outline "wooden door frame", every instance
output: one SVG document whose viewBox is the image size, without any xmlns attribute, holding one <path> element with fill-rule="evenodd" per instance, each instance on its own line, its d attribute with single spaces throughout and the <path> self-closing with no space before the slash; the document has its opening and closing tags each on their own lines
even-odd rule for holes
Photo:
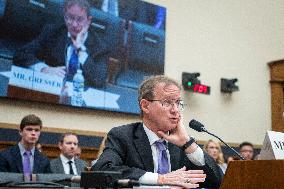
<svg viewBox="0 0 284 189">
<path fill-rule="evenodd" d="M 270 68 L 270 72 L 271 98 L 271 109 L 272 129 L 273 131 L 284 132 L 284 60 L 276 60 L 278 61 L 269 62 L 268 64 Z"/>
</svg>

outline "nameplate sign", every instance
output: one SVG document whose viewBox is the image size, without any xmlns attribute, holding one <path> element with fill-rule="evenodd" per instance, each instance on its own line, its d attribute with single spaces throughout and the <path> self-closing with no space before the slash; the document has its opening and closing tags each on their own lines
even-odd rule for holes
<svg viewBox="0 0 284 189">
<path fill-rule="evenodd" d="M 14 66 L 13 65 L 10 74 L 9 85 L 16 86 L 22 88 L 24 88 L 42 92 L 58 95 L 60 95 L 62 87 L 63 79 L 63 78 L 53 75 L 45 74 L 40 72 L 34 71 L 30 69 Z"/>
<path fill-rule="evenodd" d="M 284 159 L 284 133 L 272 131 L 267 131 L 260 154 L 259 159 L 263 160 L 280 159 Z"/>
</svg>

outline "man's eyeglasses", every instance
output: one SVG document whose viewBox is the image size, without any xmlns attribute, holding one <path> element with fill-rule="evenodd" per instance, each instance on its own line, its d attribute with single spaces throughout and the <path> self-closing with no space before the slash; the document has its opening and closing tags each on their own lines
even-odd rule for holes
<svg viewBox="0 0 284 189">
<path fill-rule="evenodd" d="M 184 102 L 181 100 L 172 100 L 168 99 L 162 100 L 155 99 L 151 100 L 147 100 L 153 102 L 153 101 L 157 101 L 161 103 L 162 106 L 166 108 L 170 108 L 174 106 L 175 104 L 177 108 L 181 111 L 183 111 L 185 106 Z"/>
<path fill-rule="evenodd" d="M 73 24 L 71 23 L 75 22 L 79 25 L 81 25 L 86 19 L 86 17 L 79 16 L 65 15 L 64 17 L 65 21 L 69 24 Z"/>
</svg>

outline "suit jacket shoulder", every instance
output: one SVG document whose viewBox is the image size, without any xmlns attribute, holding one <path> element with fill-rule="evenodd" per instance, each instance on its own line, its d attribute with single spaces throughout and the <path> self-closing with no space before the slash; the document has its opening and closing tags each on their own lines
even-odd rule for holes
<svg viewBox="0 0 284 189">
<path fill-rule="evenodd" d="M 80 159 L 75 159 L 75 165 L 79 176 L 80 175 L 82 174 L 80 173 L 86 169 L 84 168 L 88 165 L 87 164 L 84 160 Z"/>
<path fill-rule="evenodd" d="M 22 159 L 18 145 L 14 145 L 14 146 L 8 148 L 1 152 L 0 153 L 0 172 L 7 172 L 22 173 L 23 171 L 22 163 Z"/>
<path fill-rule="evenodd" d="M 43 154 L 36 149 L 35 148 L 34 161 L 33 173 L 51 173 L 50 165 L 50 161 L 49 161 L 48 157 Z"/>
<path fill-rule="evenodd" d="M 51 160 L 50 164 L 51 168 L 51 171 L 52 173 L 65 174 L 62 162 L 59 156 L 58 158 Z"/>
</svg>

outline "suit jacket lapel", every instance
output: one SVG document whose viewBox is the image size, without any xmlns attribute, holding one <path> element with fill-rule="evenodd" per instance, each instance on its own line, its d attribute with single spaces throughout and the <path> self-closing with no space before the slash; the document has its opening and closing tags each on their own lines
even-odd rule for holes
<svg viewBox="0 0 284 189">
<path fill-rule="evenodd" d="M 78 175 L 81 175 L 81 171 L 84 169 L 85 165 L 83 164 L 84 163 L 77 159 L 74 159 L 74 161 Z"/>
<path fill-rule="evenodd" d="M 134 144 L 136 148 L 141 160 L 143 165 L 144 165 L 146 171 L 154 172 L 154 167 L 152 153 L 151 147 L 147 136 L 143 128 L 143 124 L 141 123 L 137 128 L 134 135 L 135 136 L 134 140 Z M 147 141 L 145 144 L 145 140 Z"/>
<path fill-rule="evenodd" d="M 20 153 L 20 150 L 18 146 L 19 145 L 15 146 L 15 148 L 13 148 L 12 153 L 14 160 L 15 158 L 15 163 L 17 168 L 20 173 L 23 173 L 23 168 L 22 157 Z"/>
<path fill-rule="evenodd" d="M 58 167 L 56 168 L 58 168 L 58 172 L 63 173 L 64 175 L 65 172 L 63 167 L 63 163 L 60 157 L 57 158 L 58 164 L 57 162 Z"/>
<path fill-rule="evenodd" d="M 180 152 L 178 148 L 173 144 L 172 143 L 168 143 L 168 148 L 170 156 L 171 170 L 172 171 L 176 170 L 180 168 L 182 168 L 177 166 L 179 166 L 180 158 Z"/>
<path fill-rule="evenodd" d="M 64 64 L 65 66 L 67 55 L 67 49 L 70 44 L 72 44 L 70 37 L 69 39 L 67 35 L 67 29 L 66 31 L 64 30 L 66 32 L 62 32 L 62 35 L 57 39 L 60 40 L 56 43 L 59 44 L 55 46 L 54 49 L 55 52 L 57 52 L 53 54 L 58 57 L 55 58 L 58 59 L 60 63 L 61 61 L 63 66 Z"/>
<path fill-rule="evenodd" d="M 31 172 L 36 173 L 38 172 L 40 163 L 41 163 L 39 157 L 39 153 L 35 148 L 34 155 L 34 160 L 33 171 Z"/>
</svg>

